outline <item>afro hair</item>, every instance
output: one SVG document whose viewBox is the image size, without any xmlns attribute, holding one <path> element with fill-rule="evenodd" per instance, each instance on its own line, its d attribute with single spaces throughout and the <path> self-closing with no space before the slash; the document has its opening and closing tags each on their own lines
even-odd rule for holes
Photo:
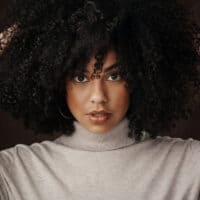
<svg viewBox="0 0 200 200">
<path fill-rule="evenodd" d="M 176 120 L 188 117 L 195 92 L 199 91 L 200 84 L 198 68 L 199 60 L 198 50 L 199 40 L 198 35 L 199 29 L 192 20 L 189 14 L 174 0 L 109 0 L 36 0 L 12 0 L 6 7 L 5 11 L 0 20 L 0 30 L 5 32 L 11 30 L 10 37 L 5 45 L 6 34 L 0 38 L 0 62 L 4 64 L 9 76 L 0 82 L 0 109 L 9 112 L 16 118 L 24 120 L 25 126 L 37 132 L 50 133 L 61 131 L 67 135 L 73 134 L 74 128 L 73 122 L 75 119 L 70 112 L 65 100 L 66 92 L 66 79 L 73 76 L 75 72 L 83 70 L 94 53 L 97 59 L 96 67 L 101 66 L 103 57 L 110 48 L 114 48 L 117 53 L 121 69 L 131 94 L 131 100 L 127 115 L 129 122 L 129 136 L 140 140 L 143 131 L 149 132 L 152 139 L 162 131 L 169 128 Z"/>
</svg>

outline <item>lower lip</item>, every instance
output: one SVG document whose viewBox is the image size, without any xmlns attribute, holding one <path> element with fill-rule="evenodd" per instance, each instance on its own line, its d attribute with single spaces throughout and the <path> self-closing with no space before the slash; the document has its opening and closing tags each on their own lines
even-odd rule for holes
<svg viewBox="0 0 200 200">
<path fill-rule="evenodd" d="M 94 115 L 89 115 L 89 119 L 94 123 L 98 123 L 98 124 L 106 122 L 109 118 L 110 118 L 111 114 L 109 114 L 102 116 L 98 117 L 92 116 Z"/>
</svg>

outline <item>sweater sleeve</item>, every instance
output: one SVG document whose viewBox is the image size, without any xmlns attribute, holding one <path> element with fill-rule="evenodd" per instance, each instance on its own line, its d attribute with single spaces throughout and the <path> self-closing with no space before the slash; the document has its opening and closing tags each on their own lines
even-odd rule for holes
<svg viewBox="0 0 200 200">
<path fill-rule="evenodd" d="M 13 160 L 12 153 L 9 153 L 9 151 L 0 151 L 0 200 L 12 200 L 10 199 L 14 200 L 11 194 L 10 189 L 9 182 L 6 177 L 6 170 L 11 166 L 13 166 Z"/>
<path fill-rule="evenodd" d="M 6 184 L 7 185 L 4 177 L 3 174 L 1 167 L 0 165 L 0 200 L 9 200 L 7 188 Z"/>
<path fill-rule="evenodd" d="M 200 154 L 200 141 L 194 140 L 193 141 L 191 144 L 191 155 L 190 155 L 192 159 L 191 160 L 191 164 L 196 167 L 192 168 L 194 169 L 193 172 L 194 174 L 195 172 L 198 182 L 199 188 L 198 192 L 199 192 L 198 196 L 198 200 L 200 200 L 200 164 L 199 160 Z"/>
</svg>

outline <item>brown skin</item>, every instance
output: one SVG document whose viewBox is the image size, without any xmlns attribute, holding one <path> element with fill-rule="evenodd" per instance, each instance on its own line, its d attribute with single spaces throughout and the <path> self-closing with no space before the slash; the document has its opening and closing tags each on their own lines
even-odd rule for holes
<svg viewBox="0 0 200 200">
<path fill-rule="evenodd" d="M 116 75 L 116 69 L 106 72 L 104 70 L 111 66 L 117 62 L 117 57 L 115 51 L 110 50 L 106 56 L 104 62 L 101 75 L 99 79 L 94 79 L 90 77 L 93 73 L 93 67 L 96 61 L 94 57 L 92 57 L 86 67 L 86 73 L 82 76 L 76 76 L 71 80 L 67 82 L 66 87 L 66 101 L 70 111 L 77 121 L 84 127 L 88 130 L 94 133 L 105 133 L 110 130 L 114 128 L 125 116 L 129 106 L 130 99 L 128 90 L 126 86 L 126 82 L 119 76 L 121 75 Z M 92 122 L 87 114 L 95 110 L 105 110 L 111 112 L 109 119 L 104 122 L 99 124 Z"/>
</svg>

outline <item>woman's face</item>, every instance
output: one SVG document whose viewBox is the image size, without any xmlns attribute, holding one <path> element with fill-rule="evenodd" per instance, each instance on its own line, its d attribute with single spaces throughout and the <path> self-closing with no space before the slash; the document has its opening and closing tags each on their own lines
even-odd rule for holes
<svg viewBox="0 0 200 200">
<path fill-rule="evenodd" d="M 71 80 L 67 82 L 66 87 L 66 101 L 70 111 L 77 121 L 83 126 L 90 131 L 94 133 L 104 133 L 110 130 L 118 124 L 125 116 L 129 106 L 129 95 L 128 90 L 126 87 L 126 83 L 119 74 L 119 70 L 115 68 L 110 69 L 108 68 L 114 64 L 116 64 L 117 60 L 115 51 L 110 50 L 106 56 L 104 62 L 101 73 L 100 74 L 100 78 L 90 78 L 93 73 L 94 65 L 96 61 L 94 57 L 92 57 L 87 65 L 84 73 L 75 75 Z M 90 113 L 94 111 L 94 113 Z"/>
</svg>

